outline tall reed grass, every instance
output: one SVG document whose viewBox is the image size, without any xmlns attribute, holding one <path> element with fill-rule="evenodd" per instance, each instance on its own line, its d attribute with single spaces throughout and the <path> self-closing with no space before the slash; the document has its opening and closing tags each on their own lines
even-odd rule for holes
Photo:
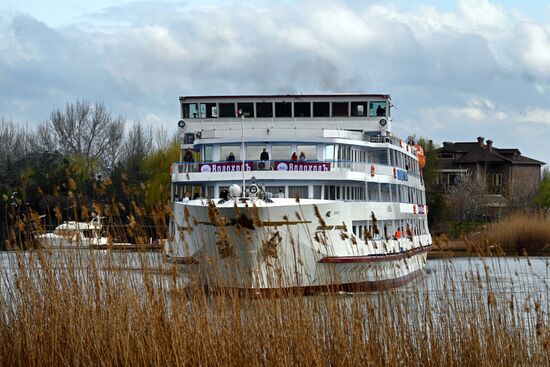
<svg viewBox="0 0 550 367">
<path fill-rule="evenodd" d="M 531 253 L 543 251 L 550 251 L 550 217 L 544 214 L 530 214 L 516 213 L 498 222 L 489 224 L 483 232 L 482 239 L 489 245 L 499 246 L 505 250 L 517 251 L 520 253 L 525 250 Z"/>
<path fill-rule="evenodd" d="M 515 286 L 527 291 L 518 296 L 503 282 L 491 276 L 491 272 L 499 269 L 499 265 L 486 262 L 482 269 L 471 268 L 464 279 L 449 261 L 434 277 L 439 284 L 437 293 L 430 292 L 422 279 L 404 289 L 373 293 L 329 293 L 306 297 L 295 294 L 281 294 L 277 297 L 244 298 L 231 291 L 215 294 L 206 292 L 191 272 L 186 279 L 177 267 L 164 262 L 160 254 L 96 251 L 84 248 L 60 250 L 42 249 L 34 243 L 33 231 L 42 230 L 38 214 L 28 209 L 23 214 L 9 218 L 13 224 L 6 247 L 17 250 L 0 253 L 0 365 L 19 366 L 156 365 L 160 366 L 337 365 L 439 366 L 502 365 L 542 366 L 550 364 L 550 318 L 548 269 L 544 275 L 545 289 L 531 289 L 527 278 L 518 277 Z M 145 237 L 145 211 L 133 203 L 125 231 L 111 236 L 122 237 L 128 233 L 135 238 Z M 111 223 L 121 223 L 120 205 L 114 203 L 106 207 L 93 207 L 94 212 L 105 215 Z M 165 227 L 168 208 L 158 208 L 157 214 L 153 213 L 154 223 Z M 89 218 L 89 209 L 77 208 L 74 218 Z"/>
<path fill-rule="evenodd" d="M 490 281 L 492 271 L 499 266 L 485 261 L 482 270 L 471 269 L 465 278 L 458 276 L 450 261 L 434 277 L 439 284 L 437 294 L 427 292 L 422 280 L 404 289 L 377 293 L 322 294 L 308 297 L 289 295 L 285 297 L 249 299 L 230 292 L 216 295 L 208 294 L 192 280 L 185 283 L 179 270 L 156 261 L 152 255 L 68 250 L 73 252 L 58 254 L 39 251 L 3 253 L 0 310 L 0 364 L 5 366 L 80 365 L 164 365 L 168 366 L 223 365 L 306 365 L 471 366 L 514 365 L 541 366 L 550 364 L 550 345 L 548 281 L 546 290 L 530 289 L 528 284 L 515 284 L 528 291 L 520 299 L 498 280 Z"/>
</svg>

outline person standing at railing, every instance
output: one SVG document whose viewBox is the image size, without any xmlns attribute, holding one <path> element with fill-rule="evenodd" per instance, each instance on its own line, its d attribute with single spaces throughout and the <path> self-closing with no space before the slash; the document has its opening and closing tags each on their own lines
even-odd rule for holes
<svg viewBox="0 0 550 367">
<path fill-rule="evenodd" d="M 304 152 L 302 151 L 300 154 L 299 159 L 300 161 L 304 161 L 306 160 L 306 156 Z"/>
<path fill-rule="evenodd" d="M 183 158 L 184 162 L 185 162 L 189 163 L 194 162 L 194 158 L 193 153 L 192 154 L 191 148 L 187 148 L 186 152 L 185 153 Z"/>
<path fill-rule="evenodd" d="M 231 153 L 227 156 L 226 161 L 230 162 L 234 162 L 235 160 L 235 156 L 233 152 L 229 152 Z"/>
<path fill-rule="evenodd" d="M 292 157 L 291 155 L 291 159 L 292 161 L 296 161 L 298 160 L 298 156 L 296 152 L 293 152 Z"/>
<path fill-rule="evenodd" d="M 266 150 L 266 148 L 263 148 L 263 150 L 260 155 L 260 160 L 265 161 L 269 160 L 269 154 Z"/>
</svg>

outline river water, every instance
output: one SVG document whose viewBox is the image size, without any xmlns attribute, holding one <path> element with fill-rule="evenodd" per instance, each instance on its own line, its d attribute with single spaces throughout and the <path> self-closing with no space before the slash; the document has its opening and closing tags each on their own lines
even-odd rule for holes
<svg viewBox="0 0 550 367">
<path fill-rule="evenodd" d="M 457 257 L 455 258 L 440 258 L 428 260 L 424 276 L 402 287 L 397 291 L 405 293 L 413 291 L 435 295 L 442 293 L 452 284 L 456 286 L 467 285 L 472 289 L 489 289 L 497 294 L 508 295 L 514 294 L 520 298 L 532 295 L 547 301 L 550 297 L 550 257 Z M 112 272 L 125 273 L 136 279 L 143 278 L 142 269 L 147 269 L 147 274 L 155 276 L 157 281 L 173 285 L 174 278 L 170 269 L 170 265 L 164 262 L 163 254 L 159 253 L 140 254 L 127 252 L 113 253 L 102 250 L 95 251 L 68 249 L 51 251 L 43 254 L 50 268 L 59 268 L 75 267 L 85 270 L 90 267 L 91 259 L 97 268 L 104 273 Z M 12 286 L 18 272 L 20 262 L 32 263 L 34 268 L 41 266 L 37 255 L 26 252 L 17 254 L 13 252 L 0 252 L 0 272 L 2 293 Z M 178 280 L 178 286 L 185 287 L 185 279 Z M 468 287 L 464 287 L 463 291 L 467 292 Z"/>
</svg>

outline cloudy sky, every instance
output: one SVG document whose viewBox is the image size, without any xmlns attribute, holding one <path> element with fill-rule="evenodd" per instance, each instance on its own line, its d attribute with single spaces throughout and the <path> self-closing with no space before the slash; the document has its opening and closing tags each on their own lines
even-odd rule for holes
<svg viewBox="0 0 550 367">
<path fill-rule="evenodd" d="M 412 133 L 438 141 L 473 141 L 479 135 L 493 139 L 496 147 L 518 147 L 523 154 L 550 163 L 550 2 L 533 0 L 515 1 L 510 0 L 280 1 L 121 1 L 107 0 L 81 1 L 3 0 L 0 6 L 0 116 L 18 123 L 32 125 L 47 118 L 52 110 L 78 98 L 103 102 L 116 114 L 121 114 L 131 121 L 139 120 L 175 129 L 179 114 L 178 99 L 180 95 L 205 94 L 356 92 L 392 94 L 393 104 L 394 132 L 404 137 Z"/>
</svg>

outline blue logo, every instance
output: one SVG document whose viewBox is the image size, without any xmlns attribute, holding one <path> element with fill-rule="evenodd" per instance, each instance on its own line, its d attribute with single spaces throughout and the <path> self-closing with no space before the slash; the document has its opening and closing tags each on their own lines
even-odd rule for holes
<svg viewBox="0 0 550 367">
<path fill-rule="evenodd" d="M 398 169 L 396 173 L 397 173 L 397 179 L 403 181 L 408 181 L 408 173 L 407 171 Z"/>
</svg>

